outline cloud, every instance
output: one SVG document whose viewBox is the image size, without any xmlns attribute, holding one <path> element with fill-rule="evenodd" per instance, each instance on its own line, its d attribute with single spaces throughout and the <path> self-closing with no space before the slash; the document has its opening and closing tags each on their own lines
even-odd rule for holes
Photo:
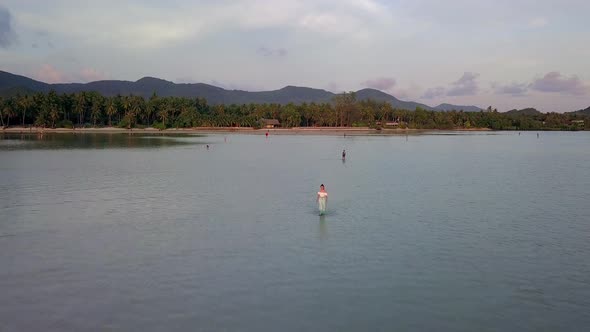
<svg viewBox="0 0 590 332">
<path fill-rule="evenodd" d="M 177 79 L 176 77 L 175 83 L 180 84 L 192 84 L 199 83 L 199 82 L 190 77 L 178 77 Z"/>
<path fill-rule="evenodd" d="M 382 77 L 381 78 L 377 78 L 368 80 L 361 83 L 361 85 L 371 88 L 383 91 L 389 91 L 396 85 L 396 81 L 394 78 Z"/>
<path fill-rule="evenodd" d="M 576 95 L 581 95 L 588 92 L 588 87 L 575 75 L 568 78 L 564 76 L 559 72 L 549 72 L 544 77 L 535 79 L 531 84 L 530 88 L 537 91 L 542 92 L 562 93 Z"/>
<path fill-rule="evenodd" d="M 446 93 L 446 89 L 442 87 L 434 87 L 436 88 L 431 88 L 427 89 L 421 97 L 421 98 L 426 99 L 432 99 L 444 96 Z"/>
<path fill-rule="evenodd" d="M 90 82 L 94 81 L 105 80 L 108 76 L 101 72 L 100 72 L 95 69 L 91 68 L 83 68 L 78 75 L 82 82 Z"/>
<path fill-rule="evenodd" d="M 43 82 L 50 83 L 63 83 L 67 81 L 66 76 L 63 72 L 61 72 L 52 66 L 48 64 L 43 64 L 39 70 L 35 73 L 35 78 Z"/>
<path fill-rule="evenodd" d="M 531 28 L 540 28 L 546 26 L 548 23 L 547 19 L 543 17 L 538 17 L 531 19 L 528 23 L 528 27 Z"/>
<path fill-rule="evenodd" d="M 16 34 L 12 27 L 12 15 L 8 9 L 0 5 L 0 48 L 6 48 L 11 45 L 16 41 Z"/>
<path fill-rule="evenodd" d="M 229 83 L 225 83 L 215 80 L 211 80 L 208 84 L 215 86 L 220 87 L 226 90 L 238 90 L 254 92 L 255 91 L 266 91 L 263 87 L 251 84 Z"/>
<path fill-rule="evenodd" d="M 516 96 L 521 96 L 525 95 L 528 90 L 529 85 L 525 83 L 521 83 L 513 82 L 513 83 L 506 85 L 504 85 L 492 84 L 492 88 L 496 94 L 498 94 L 503 95 L 501 94 Z"/>
<path fill-rule="evenodd" d="M 479 73 L 465 72 L 461 78 L 455 82 L 451 83 L 451 88 L 447 92 L 447 96 L 464 96 L 475 95 L 479 90 L 478 84 L 475 80 L 479 77 Z"/>
<path fill-rule="evenodd" d="M 260 55 L 262 56 L 269 57 L 274 56 L 283 57 L 287 55 L 287 50 L 283 48 L 277 48 L 275 49 L 266 47 L 262 47 L 258 48 L 256 52 Z"/>
<path fill-rule="evenodd" d="M 340 84 L 339 84 L 335 82 L 329 82 L 327 86 L 325 88 L 326 90 L 334 93 L 338 93 L 343 91 L 341 88 Z"/>
<path fill-rule="evenodd" d="M 95 45 L 107 44 L 111 47 L 123 47 L 131 49 L 144 48 L 164 48 L 173 45 L 184 45 L 202 42 L 222 31 L 228 31 L 240 33 L 258 33 L 275 29 L 312 33 L 316 36 L 338 37 L 353 40 L 374 38 L 375 31 L 387 31 L 390 39 L 401 34 L 408 34 L 402 29 L 391 29 L 398 21 L 392 21 L 391 14 L 378 0 L 294 0 L 286 1 L 264 0 L 234 1 L 172 1 L 164 6 L 155 1 L 131 1 L 128 5 L 121 7 L 120 1 L 106 0 L 91 2 L 62 1 L 39 5 L 37 10 L 26 10 L 19 14 L 19 24 L 36 31 L 44 31 L 53 36 L 58 36 L 73 42 Z M 119 10 L 113 11 L 116 6 Z"/>
</svg>

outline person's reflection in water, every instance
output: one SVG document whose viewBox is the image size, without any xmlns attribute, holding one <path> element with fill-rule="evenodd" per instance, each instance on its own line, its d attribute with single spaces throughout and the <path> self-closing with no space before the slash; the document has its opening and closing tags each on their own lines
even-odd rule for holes
<svg viewBox="0 0 590 332">
<path fill-rule="evenodd" d="M 318 231 L 319 229 L 319 236 L 320 240 L 323 240 L 327 238 L 327 224 L 325 220 L 325 215 L 320 215 L 319 220 Z"/>
</svg>

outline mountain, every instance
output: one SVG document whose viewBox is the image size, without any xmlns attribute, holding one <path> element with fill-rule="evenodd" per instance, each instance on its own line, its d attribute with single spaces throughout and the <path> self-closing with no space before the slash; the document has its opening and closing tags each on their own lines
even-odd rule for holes
<svg viewBox="0 0 590 332">
<path fill-rule="evenodd" d="M 482 109 L 476 106 L 465 106 L 455 105 L 444 103 L 434 107 L 435 110 L 442 111 L 451 111 L 456 110 L 454 111 L 474 112 L 478 112 L 482 110 Z"/>
<path fill-rule="evenodd" d="M 46 83 L 40 82 L 23 76 L 17 75 L 2 71 L 0 71 L 0 92 L 11 90 L 15 90 L 20 89 L 33 91 L 38 92 L 45 92 L 50 90 L 50 85 Z"/>
<path fill-rule="evenodd" d="M 356 100 L 365 100 L 370 99 L 379 102 L 389 102 L 394 108 L 410 110 L 415 110 L 417 106 L 427 110 L 433 110 L 433 108 L 429 106 L 415 102 L 407 101 L 403 101 L 396 98 L 390 95 L 379 90 L 367 88 L 356 92 Z"/>
<path fill-rule="evenodd" d="M 589 116 L 590 118 L 590 107 L 588 107 L 588 108 L 572 112 L 567 112 L 570 114 L 572 114 L 584 116 Z"/>
<path fill-rule="evenodd" d="M 506 115 L 514 116 L 527 115 L 525 116 L 537 115 L 541 115 L 542 113 L 534 108 L 524 108 L 526 109 L 517 110 L 515 109 L 505 112 Z"/>
<path fill-rule="evenodd" d="M 82 91 L 96 91 L 106 96 L 127 95 L 133 94 L 149 98 L 154 92 L 161 96 L 185 97 L 190 98 L 201 97 L 206 99 L 209 104 L 238 104 L 261 103 L 276 103 L 281 104 L 311 102 L 321 103 L 326 102 L 331 102 L 335 94 L 325 90 L 305 87 L 287 86 L 278 90 L 253 92 L 238 90 L 228 90 L 215 86 L 202 83 L 186 84 L 180 84 L 153 77 L 144 77 L 135 82 L 119 80 L 105 80 L 86 83 L 71 83 L 49 84 L 41 82 L 22 76 L 0 71 L 0 96 L 13 96 L 17 94 L 28 94 L 38 92 L 47 92 L 54 89 L 57 93 L 74 93 Z M 363 100 L 370 99 L 381 102 L 388 102 L 395 108 L 410 110 L 414 110 L 418 107 L 427 110 L 447 111 L 452 110 L 479 111 L 480 109 L 474 106 L 460 106 L 445 104 L 434 107 L 411 101 L 403 101 L 381 91 L 367 88 L 356 92 L 356 100 Z"/>
</svg>

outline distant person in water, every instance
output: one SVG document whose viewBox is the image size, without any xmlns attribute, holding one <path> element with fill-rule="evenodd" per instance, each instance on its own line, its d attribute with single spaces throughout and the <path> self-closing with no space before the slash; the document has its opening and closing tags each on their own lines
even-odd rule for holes
<svg viewBox="0 0 590 332">
<path fill-rule="evenodd" d="M 265 135 L 267 138 L 269 135 L 268 130 Z"/>
<path fill-rule="evenodd" d="M 206 145 L 206 149 L 209 150 L 209 145 Z"/>
<path fill-rule="evenodd" d="M 317 200 L 319 207 L 319 211 L 320 215 L 321 215 L 325 214 L 327 201 L 328 199 L 328 194 L 325 190 L 324 184 L 321 184 L 320 189 L 320 190 L 317 194 Z"/>
<path fill-rule="evenodd" d="M 342 152 L 342 159 L 345 159 L 346 157 L 346 152 L 344 149 Z"/>
<path fill-rule="evenodd" d="M 539 133 L 537 133 L 537 138 L 539 138 Z"/>
</svg>

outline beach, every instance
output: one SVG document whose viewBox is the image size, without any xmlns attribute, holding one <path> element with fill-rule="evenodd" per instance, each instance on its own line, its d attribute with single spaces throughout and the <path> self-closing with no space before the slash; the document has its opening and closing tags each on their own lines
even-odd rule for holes
<svg viewBox="0 0 590 332">
<path fill-rule="evenodd" d="M 27 128 L 21 127 L 8 127 L 0 130 L 0 133 L 103 133 L 139 133 L 182 134 L 231 133 L 262 135 L 268 133 L 274 135 L 330 135 L 334 136 L 345 135 L 402 135 L 429 132 L 446 131 L 492 131 L 488 128 L 483 128 L 439 129 L 403 129 L 399 128 L 389 129 L 376 129 L 365 127 L 304 127 L 282 128 L 267 128 L 257 129 L 250 127 L 203 127 L 181 128 L 169 128 L 164 130 L 160 130 L 155 128 L 135 128 L 129 129 L 112 127 L 92 128 L 53 128 L 31 127 Z"/>
</svg>

